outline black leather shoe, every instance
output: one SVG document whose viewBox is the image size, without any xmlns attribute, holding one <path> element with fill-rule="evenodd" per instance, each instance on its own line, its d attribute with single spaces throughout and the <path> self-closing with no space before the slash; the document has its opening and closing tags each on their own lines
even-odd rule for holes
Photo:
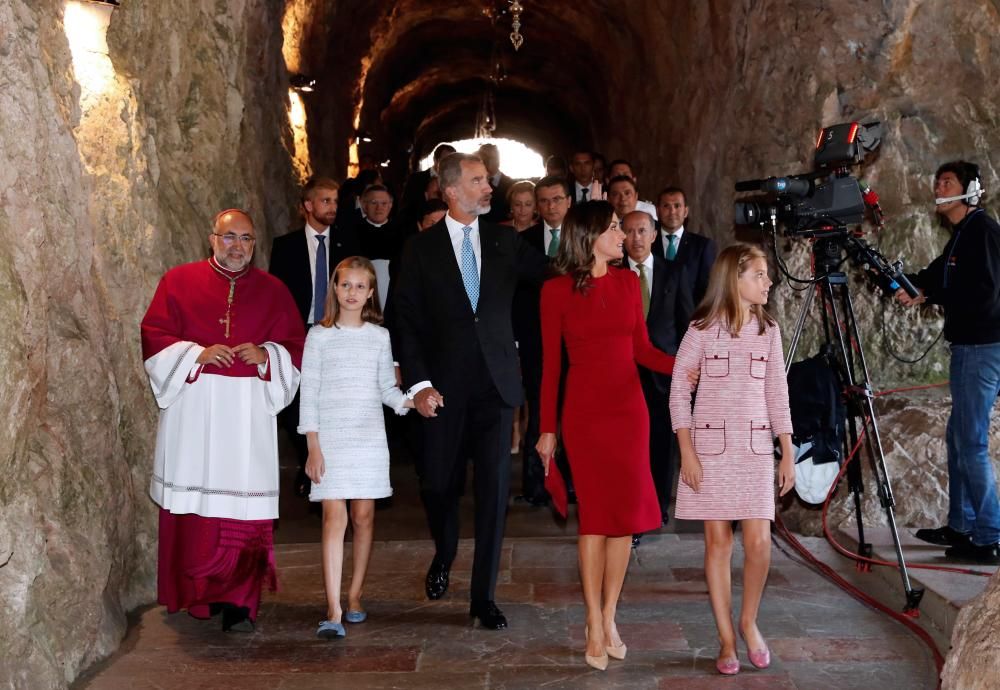
<svg viewBox="0 0 1000 690">
<path fill-rule="evenodd" d="M 945 551 L 945 557 L 951 559 L 985 565 L 1000 565 L 1000 543 L 988 545 L 976 545 L 970 542 L 953 546 L 949 548 Z"/>
<path fill-rule="evenodd" d="M 969 534 L 964 534 L 953 529 L 949 526 L 946 526 L 934 529 L 926 528 L 917 530 L 915 533 L 916 538 L 931 544 L 942 546 L 958 546 L 971 543 L 971 538 Z"/>
<path fill-rule="evenodd" d="M 221 612 L 222 614 L 222 628 L 224 632 L 254 632 L 255 628 L 254 622 L 249 618 L 250 612 L 249 608 L 245 607 L 240 607 L 230 604 L 223 604 Z"/>
<path fill-rule="evenodd" d="M 428 598 L 432 600 L 438 600 L 446 593 L 449 585 L 450 569 L 434 561 L 428 570 L 425 582 L 425 591 Z"/>
<path fill-rule="evenodd" d="M 548 496 L 544 495 L 537 495 L 533 496 L 525 495 L 521 495 L 515 496 L 514 501 L 517 503 L 523 502 L 528 504 L 533 507 L 544 507 L 548 505 L 549 501 Z"/>
<path fill-rule="evenodd" d="M 487 629 L 496 630 L 506 629 L 508 627 L 506 618 L 491 599 L 487 601 L 478 603 L 474 602 L 470 605 L 470 616 L 474 619 L 478 619 L 481 626 Z"/>
</svg>

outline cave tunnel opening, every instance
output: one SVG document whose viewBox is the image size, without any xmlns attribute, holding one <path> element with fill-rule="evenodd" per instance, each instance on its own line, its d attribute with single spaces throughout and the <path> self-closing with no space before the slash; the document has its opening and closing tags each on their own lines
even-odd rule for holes
<svg viewBox="0 0 1000 690">
<path fill-rule="evenodd" d="M 566 156 L 575 148 L 596 148 L 612 123 L 610 88 L 614 75 L 602 48 L 609 40 L 622 46 L 633 32 L 625 22 L 613 22 L 611 3 L 591 3 L 584 10 L 561 4 L 531 5 L 521 16 L 522 45 L 513 48 L 510 3 L 505 1 L 461 3 L 427 2 L 316 2 L 288 2 L 285 13 L 285 60 L 293 79 L 315 81 L 313 91 L 296 91 L 304 105 L 310 169 L 339 177 L 355 174 L 359 157 L 369 157 L 382 165 L 383 178 L 397 189 L 438 143 L 491 137 L 517 141 L 543 158 L 553 154 Z M 543 174 L 540 163 L 522 175 L 504 170 L 516 178 Z"/>
</svg>

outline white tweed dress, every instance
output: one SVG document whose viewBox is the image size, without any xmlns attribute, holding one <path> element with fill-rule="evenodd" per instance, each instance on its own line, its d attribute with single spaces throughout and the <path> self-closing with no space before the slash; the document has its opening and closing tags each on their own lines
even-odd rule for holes
<svg viewBox="0 0 1000 690">
<path fill-rule="evenodd" d="M 312 485 L 310 500 L 339 499 L 375 499 L 390 496 L 389 457 L 382 407 L 383 403 L 399 414 L 406 414 L 404 393 L 396 386 L 389 334 L 383 327 L 367 323 L 355 328 L 314 326 L 308 334 L 303 355 L 300 397 L 299 434 L 317 431 L 325 463 L 325 472 L 321 481 Z"/>
</svg>

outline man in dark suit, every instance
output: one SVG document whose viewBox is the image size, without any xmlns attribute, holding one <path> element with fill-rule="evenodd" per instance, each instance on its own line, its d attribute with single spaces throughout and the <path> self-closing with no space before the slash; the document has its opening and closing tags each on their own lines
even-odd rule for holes
<svg viewBox="0 0 1000 690">
<path fill-rule="evenodd" d="M 322 318 L 331 273 L 340 260 L 359 253 L 360 247 L 355 229 L 351 223 L 336 224 L 339 184 L 330 178 L 314 177 L 306 184 L 302 192 L 301 209 L 305 218 L 304 226 L 274 238 L 271 253 L 269 272 L 277 277 L 287 286 L 293 297 L 306 329 Z M 295 484 L 295 492 L 301 496 L 308 496 L 310 483 L 304 468 L 308 453 L 304 436 L 297 434 L 299 398 L 297 394 L 292 403 L 279 414 L 279 421 L 291 438 L 298 457 L 300 469 Z"/>
<path fill-rule="evenodd" d="M 528 413 L 528 422 L 525 435 L 522 465 L 522 498 L 535 506 L 545 505 L 549 498 L 544 486 L 544 472 L 542 463 L 534 447 L 539 437 L 539 403 L 542 361 L 540 301 L 540 286 L 522 283 L 515 294 L 513 316 L 515 335 L 517 340 Z M 543 221 L 521 232 L 521 238 L 551 259 L 556 255 L 564 219 L 570 207 L 570 185 L 564 177 L 549 176 L 541 179 L 535 186 L 536 206 Z M 559 456 L 561 470 L 564 466 Z"/>
<path fill-rule="evenodd" d="M 689 213 L 685 192 L 677 187 L 667 187 L 660 192 L 657 199 L 657 211 L 659 222 L 659 230 L 652 248 L 652 252 L 685 268 L 684 279 L 690 284 L 695 306 L 701 301 L 707 289 L 710 271 L 717 255 L 717 246 L 712 239 L 687 230 L 684 225 Z"/>
<path fill-rule="evenodd" d="M 504 629 L 508 621 L 493 602 L 509 491 L 511 432 L 514 408 L 524 401 L 511 319 L 512 300 L 518 280 L 540 281 L 547 265 L 545 257 L 520 239 L 513 229 L 478 220 L 488 211 L 492 192 L 485 166 L 477 156 L 456 153 L 442 159 L 438 170 L 442 191 L 449 210 L 443 221 L 408 241 L 393 296 L 394 325 L 400 345 L 399 359 L 404 384 L 419 413 L 425 418 L 421 492 L 436 552 L 425 581 L 428 598 L 439 599 L 448 589 L 450 569 L 458 548 L 458 501 L 464 486 L 466 459 L 470 453 L 474 462 L 475 548 L 471 581 L 471 615 L 488 629 Z"/>
<path fill-rule="evenodd" d="M 625 216 L 622 222 L 625 238 L 626 266 L 639 276 L 647 328 L 651 342 L 658 348 L 670 354 L 676 354 L 681 339 L 687 327 L 687 320 L 694 308 L 690 285 L 684 278 L 684 265 L 669 261 L 651 251 L 656 232 L 653 218 L 645 212 L 635 211 Z M 670 496 L 672 488 L 672 469 L 678 454 L 669 414 L 668 402 L 671 378 L 639 366 L 639 373 L 649 415 L 651 469 L 660 505 L 662 521 L 667 522 Z"/>
<path fill-rule="evenodd" d="M 413 221 L 427 199 L 426 193 L 432 177 L 436 177 L 437 173 L 436 169 L 441 159 L 445 156 L 455 152 L 455 148 L 451 144 L 443 143 L 434 148 L 432 167 L 425 170 L 416 171 L 410 174 L 406 182 L 401 199 L 401 215 Z"/>
<path fill-rule="evenodd" d="M 384 185 L 376 184 L 368 187 L 361 196 L 361 218 L 357 220 L 356 225 L 361 255 L 372 261 L 377 277 L 379 304 L 385 309 L 391 280 L 398 268 L 398 260 L 408 228 L 399 219 L 389 220 L 393 205 L 393 197 Z"/>
<path fill-rule="evenodd" d="M 595 180 L 594 169 L 595 164 L 592 151 L 578 150 L 571 155 L 569 167 L 572 178 L 570 182 L 571 187 L 570 200 L 571 204 L 580 203 L 584 201 L 593 200 L 593 191 L 591 187 Z"/>
<path fill-rule="evenodd" d="M 500 170 L 500 158 L 499 151 L 496 145 L 491 143 L 485 143 L 478 149 L 478 155 L 486 166 L 492 191 L 491 211 L 482 218 L 488 222 L 501 223 L 508 220 L 510 216 L 510 208 L 507 196 L 514 180 Z"/>
</svg>

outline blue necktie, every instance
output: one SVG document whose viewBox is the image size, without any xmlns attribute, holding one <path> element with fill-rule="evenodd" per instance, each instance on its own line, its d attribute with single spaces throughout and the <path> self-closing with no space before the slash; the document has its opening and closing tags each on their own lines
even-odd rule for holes
<svg viewBox="0 0 1000 690">
<path fill-rule="evenodd" d="M 463 229 L 464 236 L 461 247 L 461 272 L 465 288 L 474 313 L 478 305 L 480 286 L 480 279 L 477 267 L 475 256 L 470 238 L 472 228 L 466 225 Z"/>
<path fill-rule="evenodd" d="M 320 322 L 324 318 L 326 296 L 327 296 L 329 274 L 327 260 L 327 252 L 325 244 L 326 236 L 317 234 L 316 238 L 319 242 L 316 255 L 315 281 L 314 284 L 314 310 L 313 319 L 314 323 Z"/>
</svg>

